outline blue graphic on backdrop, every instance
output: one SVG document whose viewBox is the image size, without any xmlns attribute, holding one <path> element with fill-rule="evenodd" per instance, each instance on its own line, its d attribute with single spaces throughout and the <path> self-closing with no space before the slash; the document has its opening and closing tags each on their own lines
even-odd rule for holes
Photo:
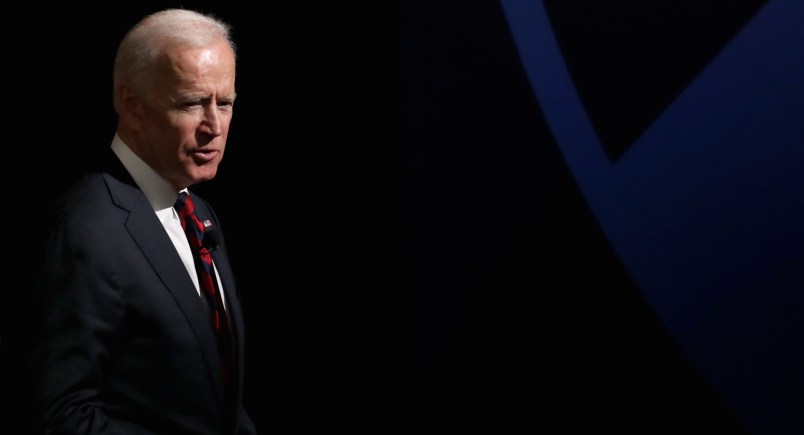
<svg viewBox="0 0 804 435">
<path fill-rule="evenodd" d="M 804 2 L 792 0 L 770 1 L 753 17 L 624 152 L 615 162 L 607 155 L 575 87 L 541 1 L 505 0 L 501 1 L 533 91 L 566 160 L 605 233 L 642 292 L 705 377 L 750 429 L 759 434 L 804 433 L 804 164 L 804 25 Z"/>
</svg>

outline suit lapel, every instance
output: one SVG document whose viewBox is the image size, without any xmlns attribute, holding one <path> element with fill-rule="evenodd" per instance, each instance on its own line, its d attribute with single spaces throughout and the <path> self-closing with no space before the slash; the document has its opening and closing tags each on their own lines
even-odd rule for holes
<svg viewBox="0 0 804 435">
<path fill-rule="evenodd" d="M 222 233 L 221 234 L 221 244 L 219 249 L 212 252 L 213 260 L 217 271 L 222 283 L 223 287 L 224 296 L 226 300 L 227 312 L 230 319 L 232 332 L 235 340 L 237 361 L 238 385 L 242 385 L 244 337 L 242 333 L 243 329 L 243 319 L 234 277 L 226 252 L 226 248 Z M 196 213 L 201 220 L 210 219 L 216 226 L 220 225 L 214 213 L 207 206 L 206 202 L 191 193 L 193 201 L 196 205 Z"/>
<path fill-rule="evenodd" d="M 234 337 L 236 346 L 235 350 L 237 358 L 238 378 L 238 385 L 242 385 L 243 359 L 244 338 L 242 333 L 243 327 L 241 308 L 238 297 L 232 272 L 228 262 L 225 248 L 213 252 L 213 260 L 219 273 L 223 285 L 223 289 L 226 300 L 227 310 L 231 323 L 231 327 Z"/>
<path fill-rule="evenodd" d="M 171 241 L 147 200 L 132 181 L 130 185 L 106 175 L 107 183 L 113 199 L 118 206 L 129 211 L 129 216 L 125 226 L 131 236 L 175 300 L 195 333 L 200 348 L 209 370 L 211 381 L 214 386 L 221 405 L 224 395 L 216 340 L 212 331 L 208 310 L 200 300 L 197 291 Z"/>
</svg>

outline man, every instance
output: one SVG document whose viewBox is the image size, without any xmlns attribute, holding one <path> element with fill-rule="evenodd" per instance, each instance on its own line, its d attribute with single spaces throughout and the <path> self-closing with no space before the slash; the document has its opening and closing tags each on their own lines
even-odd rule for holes
<svg viewBox="0 0 804 435">
<path fill-rule="evenodd" d="M 45 433 L 94 434 L 256 434 L 255 427 L 242 406 L 244 329 L 240 301 L 217 217 L 207 203 L 186 188 L 214 178 L 224 152 L 235 99 L 235 52 L 227 23 L 189 10 L 171 9 L 151 14 L 133 27 L 121 41 L 115 61 L 113 103 L 118 116 L 118 129 L 111 143 L 109 169 L 85 177 L 60 200 L 56 220 L 48 244 L 46 261 L 37 285 L 39 331 L 32 352 L 33 395 L 39 429 Z"/>
</svg>

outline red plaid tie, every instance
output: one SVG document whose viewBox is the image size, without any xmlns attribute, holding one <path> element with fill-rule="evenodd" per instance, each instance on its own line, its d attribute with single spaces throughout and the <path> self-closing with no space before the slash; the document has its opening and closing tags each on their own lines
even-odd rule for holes
<svg viewBox="0 0 804 435">
<path fill-rule="evenodd" d="M 225 386 L 230 387 L 234 359 L 233 354 L 232 339 L 228 317 L 224 307 L 217 280 L 210 251 L 203 244 L 203 240 L 206 226 L 196 216 L 193 202 L 187 193 L 181 192 L 174 206 L 177 212 L 193 253 L 194 261 L 199 283 L 200 291 L 208 303 L 213 329 L 217 337 L 219 351 L 221 358 L 221 365 Z"/>
</svg>

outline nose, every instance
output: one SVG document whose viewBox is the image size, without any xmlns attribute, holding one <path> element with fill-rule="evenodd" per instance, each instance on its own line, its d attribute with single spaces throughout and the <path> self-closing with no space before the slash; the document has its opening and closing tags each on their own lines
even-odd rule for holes
<svg viewBox="0 0 804 435">
<path fill-rule="evenodd" d="M 204 117 L 201 124 L 202 130 L 207 134 L 211 136 L 220 136 L 222 133 L 222 124 L 221 115 L 216 104 L 210 104 L 205 106 Z"/>
</svg>

